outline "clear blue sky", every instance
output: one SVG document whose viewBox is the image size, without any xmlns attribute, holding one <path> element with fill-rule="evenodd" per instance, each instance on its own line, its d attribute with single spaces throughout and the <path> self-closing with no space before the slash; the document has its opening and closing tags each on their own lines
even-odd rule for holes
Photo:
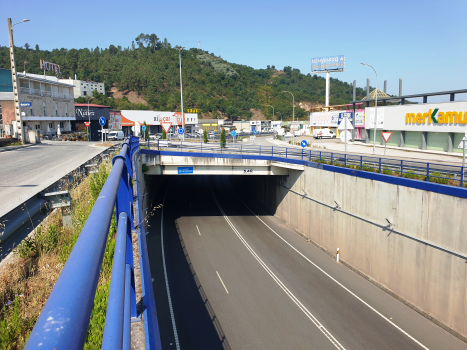
<svg viewBox="0 0 467 350">
<path fill-rule="evenodd" d="M 355 78 L 358 86 L 365 87 L 367 76 L 374 87 L 375 76 L 371 68 L 360 65 L 363 61 L 374 66 L 378 73 L 378 87 L 382 87 L 384 79 L 388 81 L 388 93 L 398 94 L 398 79 L 403 78 L 403 93 L 407 94 L 451 90 L 467 88 L 467 0 L 350 1 L 346 0 L 310 1 L 254 1 L 213 1 L 107 1 L 4 1 L 2 5 L 0 45 L 8 46 L 7 18 L 11 17 L 14 23 L 26 18 L 32 21 L 15 26 L 15 45 L 21 46 L 28 42 L 33 48 L 38 43 L 41 49 L 107 47 L 111 45 L 128 47 L 139 33 L 154 33 L 161 39 L 167 38 L 172 45 L 181 45 L 188 48 L 197 47 L 199 40 L 202 49 L 213 53 L 230 62 L 261 68 L 272 65 L 279 69 L 289 65 L 306 74 L 310 72 L 311 58 L 342 54 L 346 56 L 346 69 L 344 73 L 336 73 L 331 76 L 351 83 Z"/>
</svg>

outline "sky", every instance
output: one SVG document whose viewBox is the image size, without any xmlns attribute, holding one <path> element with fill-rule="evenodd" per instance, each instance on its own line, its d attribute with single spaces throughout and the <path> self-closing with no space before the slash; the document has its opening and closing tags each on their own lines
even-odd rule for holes
<svg viewBox="0 0 467 350">
<path fill-rule="evenodd" d="M 166 38 L 174 46 L 199 47 L 230 62 L 250 66 L 257 69 L 274 65 L 277 70 L 289 65 L 305 74 L 311 73 L 311 58 L 344 55 L 346 59 L 345 72 L 330 74 L 335 78 L 351 83 L 356 79 L 358 87 L 365 87 L 368 77 L 372 86 L 376 85 L 375 72 L 360 62 L 371 64 L 378 72 L 378 88 L 383 89 L 383 81 L 387 80 L 388 94 L 399 95 L 399 78 L 403 79 L 403 95 L 463 89 L 467 88 L 467 28 L 466 24 L 467 0 L 412 0 L 376 1 L 356 0 L 298 1 L 255 0 L 157 1 L 56 1 L 11 1 L 1 0 L 0 45 L 8 46 L 7 17 L 15 23 L 27 18 L 30 22 L 18 24 L 14 29 L 15 46 L 23 46 L 26 42 L 33 47 L 38 43 L 41 49 L 68 48 L 105 48 L 111 45 L 128 47 L 140 33 L 155 34 L 162 40 Z M 448 97 L 432 97 L 427 102 L 445 101 Z"/>
</svg>

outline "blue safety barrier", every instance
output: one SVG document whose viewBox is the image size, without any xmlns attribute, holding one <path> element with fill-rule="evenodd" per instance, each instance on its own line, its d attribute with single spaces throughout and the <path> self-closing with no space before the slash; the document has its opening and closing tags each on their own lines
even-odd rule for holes
<svg viewBox="0 0 467 350">
<path fill-rule="evenodd" d="M 134 271 L 131 232 L 134 227 L 133 204 L 133 159 L 139 148 L 138 138 L 130 137 L 123 143 L 121 152 L 112 159 L 113 167 L 61 273 L 28 339 L 25 349 L 83 349 L 89 324 L 112 215 L 115 207 L 117 218 L 117 236 L 102 347 L 104 349 L 129 349 L 131 342 L 130 326 L 131 320 L 140 320 L 142 316 L 137 314 L 136 304 Z M 143 300 L 146 307 L 144 321 L 158 330 L 146 332 L 146 349 L 161 349 L 152 284 L 147 282 L 150 276 L 145 236 L 141 235 L 139 227 L 140 248 L 145 252 L 139 254 L 143 284 Z M 137 205 L 137 217 L 141 218 L 140 205 Z M 136 185 L 138 197 L 139 189 Z"/>
<path fill-rule="evenodd" d="M 245 155 L 249 154 L 262 155 L 281 157 L 289 159 L 299 159 L 324 164 L 353 169 L 366 172 L 370 172 L 395 176 L 422 181 L 437 183 L 450 186 L 467 187 L 464 178 L 465 167 L 456 165 L 434 163 L 379 157 L 347 154 L 343 153 L 309 150 L 301 149 L 303 148 L 256 145 L 248 145 L 229 143 L 222 144 L 216 143 L 189 142 L 177 141 L 157 140 L 157 142 L 148 142 L 148 148 L 153 150 L 172 151 L 199 152 L 203 153 L 240 154 Z"/>
</svg>

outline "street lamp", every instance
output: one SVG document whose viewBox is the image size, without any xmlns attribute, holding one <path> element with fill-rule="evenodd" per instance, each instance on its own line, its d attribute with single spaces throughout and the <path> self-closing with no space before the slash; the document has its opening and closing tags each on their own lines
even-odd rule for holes
<svg viewBox="0 0 467 350">
<path fill-rule="evenodd" d="M 181 51 L 185 48 L 180 46 L 175 46 L 175 50 L 176 48 L 179 52 L 180 77 L 180 81 L 181 99 L 181 105 L 182 123 L 182 127 L 185 132 L 185 123 L 183 109 L 183 100 L 182 81 L 182 75 L 181 56 Z M 185 133 L 183 133 L 182 135 L 182 139 L 184 142 L 185 138 Z"/>
<path fill-rule="evenodd" d="M 375 99 L 375 108 L 374 127 L 374 141 L 373 150 L 373 154 L 375 154 L 376 135 L 376 131 L 377 115 L 377 94 L 378 90 L 377 85 L 377 73 L 373 66 L 370 65 L 365 63 L 360 63 L 363 65 L 364 65 L 371 67 L 374 71 L 376 76 L 376 80 Z"/>
<path fill-rule="evenodd" d="M 89 103 L 91 99 L 92 101 L 93 97 L 92 97 L 88 99 L 88 124 L 89 122 L 88 131 L 88 142 L 91 141 L 90 138 L 90 118 Z"/>
<path fill-rule="evenodd" d="M 274 107 L 270 105 L 266 105 L 272 108 L 273 110 L 273 120 L 275 120 L 274 113 Z"/>
<path fill-rule="evenodd" d="M 290 93 L 292 95 L 293 99 L 293 121 L 292 125 L 294 132 L 291 134 L 293 134 L 293 138 L 292 142 L 295 146 L 294 139 L 295 130 L 294 127 L 295 127 L 294 124 L 294 96 L 291 92 L 287 91 L 281 91 L 283 92 Z"/>
<path fill-rule="evenodd" d="M 13 31 L 13 27 L 18 24 L 31 21 L 28 19 L 23 19 L 22 21 L 12 24 L 11 18 L 8 18 L 9 41 L 10 47 L 10 56 L 11 68 L 13 91 L 14 95 L 15 113 L 15 118 L 18 134 L 20 131 L 22 145 L 25 143 L 25 136 L 20 107 L 17 78 L 17 73 L 15 61 L 14 48 Z"/>
</svg>

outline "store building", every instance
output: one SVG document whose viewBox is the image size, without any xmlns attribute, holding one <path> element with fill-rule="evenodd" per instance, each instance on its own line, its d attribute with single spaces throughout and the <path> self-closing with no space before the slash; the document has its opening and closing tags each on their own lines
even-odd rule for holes
<svg viewBox="0 0 467 350">
<path fill-rule="evenodd" d="M 162 133 L 162 128 L 161 123 L 170 123 L 171 125 L 170 132 L 175 133 L 177 132 L 178 128 L 182 127 L 182 116 L 181 112 L 144 111 L 140 110 L 121 110 L 121 118 L 122 128 L 125 134 L 125 135 L 130 134 L 139 135 L 139 129 L 145 122 L 150 134 Z M 198 113 L 184 113 L 185 121 L 185 133 L 190 133 L 195 132 L 195 129 L 198 123 Z"/>
<path fill-rule="evenodd" d="M 89 133 L 90 131 L 90 141 L 100 141 L 102 137 L 101 134 L 101 129 L 108 129 L 110 120 L 110 107 L 101 105 L 93 104 L 78 103 L 74 103 L 75 110 L 76 120 L 73 124 L 73 130 L 79 132 L 87 132 L 87 128 L 84 122 L 90 122 Z M 105 125 L 102 128 L 98 120 L 102 117 L 104 117 L 106 121 Z"/>
<path fill-rule="evenodd" d="M 74 85 L 74 98 L 89 96 L 92 96 L 93 91 L 95 90 L 101 94 L 105 94 L 105 83 L 99 83 L 91 81 L 76 80 L 76 74 L 74 79 L 59 79 L 59 82 L 70 85 Z"/>
<path fill-rule="evenodd" d="M 32 74 L 18 73 L 19 91 L 19 98 L 23 123 L 25 130 L 36 130 L 43 135 L 53 135 L 59 132 L 72 132 L 72 123 L 75 119 L 73 89 L 73 85 L 61 83 L 56 77 Z M 11 70 L 0 69 L 0 102 L 2 109 L 3 128 L 6 134 L 14 137 L 17 134 Z"/>
<path fill-rule="evenodd" d="M 433 150 L 449 152 L 462 152 L 462 148 L 458 147 L 467 130 L 467 102 L 443 102 L 439 103 L 407 104 L 388 106 L 378 106 L 377 111 L 376 134 L 376 143 L 381 144 L 385 143 L 382 139 L 381 132 L 386 131 L 393 132 L 387 144 L 400 147 L 406 147 L 427 150 Z M 369 142 L 373 142 L 374 132 L 375 107 L 367 107 L 365 110 L 365 127 L 369 137 Z"/>
</svg>

